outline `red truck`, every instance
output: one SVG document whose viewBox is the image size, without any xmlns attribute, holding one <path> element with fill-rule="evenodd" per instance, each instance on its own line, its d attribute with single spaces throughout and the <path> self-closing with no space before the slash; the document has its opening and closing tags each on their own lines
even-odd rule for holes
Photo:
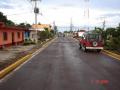
<svg viewBox="0 0 120 90">
<path fill-rule="evenodd" d="M 95 33 L 85 32 L 80 39 L 79 42 L 80 49 L 81 49 L 85 52 L 87 52 L 89 50 L 97 50 L 95 51 L 100 52 L 103 48 L 103 40 L 101 34 Z"/>
</svg>

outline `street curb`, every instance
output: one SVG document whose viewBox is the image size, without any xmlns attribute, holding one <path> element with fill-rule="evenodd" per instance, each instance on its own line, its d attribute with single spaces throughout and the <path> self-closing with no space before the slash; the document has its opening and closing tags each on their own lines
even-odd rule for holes
<svg viewBox="0 0 120 90">
<path fill-rule="evenodd" d="M 27 60 L 29 58 L 33 55 L 31 54 L 29 55 L 27 55 L 16 62 L 7 67 L 1 71 L 0 72 L 0 79 L 4 77 L 6 75 L 12 71 L 17 67 Z"/>
<path fill-rule="evenodd" d="M 109 56 L 118 60 L 120 60 L 120 55 L 114 53 L 107 50 L 102 50 L 102 54 L 103 53 Z"/>
<path fill-rule="evenodd" d="M 49 46 L 49 44 L 50 44 L 57 38 L 52 39 L 51 41 L 49 41 L 42 46 L 43 47 L 37 50 L 31 54 L 29 54 L 25 56 L 20 59 L 19 59 L 14 63 L 10 65 L 4 69 L 0 71 L 0 79 L 1 79 L 11 72 L 23 63 L 31 58 L 31 57 L 36 55 L 43 50 Z"/>
</svg>

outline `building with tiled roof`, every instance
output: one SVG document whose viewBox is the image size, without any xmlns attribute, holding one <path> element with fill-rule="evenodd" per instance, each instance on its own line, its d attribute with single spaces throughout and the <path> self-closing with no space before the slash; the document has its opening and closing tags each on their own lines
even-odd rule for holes
<svg viewBox="0 0 120 90">
<path fill-rule="evenodd" d="M 33 24 L 31 29 L 29 30 L 31 30 L 44 31 L 45 31 L 45 27 L 46 28 L 50 31 L 51 31 L 51 25 L 49 24 L 36 24 L 38 25 L 34 24 Z"/>
</svg>

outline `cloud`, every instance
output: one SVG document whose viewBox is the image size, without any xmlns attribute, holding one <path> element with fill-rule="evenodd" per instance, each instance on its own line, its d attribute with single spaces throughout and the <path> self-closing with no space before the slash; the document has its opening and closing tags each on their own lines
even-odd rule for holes
<svg viewBox="0 0 120 90">
<path fill-rule="evenodd" d="M 0 3 L 0 8 L 5 9 L 13 9 L 14 7 L 10 1 L 11 0 L 1 0 Z"/>
<path fill-rule="evenodd" d="M 98 18 L 97 16 L 96 19 L 104 19 L 117 18 L 115 17 L 120 18 L 120 12 L 105 12 L 107 13 L 99 14 Z"/>
<path fill-rule="evenodd" d="M 7 9 L 13 9 L 14 7 L 14 6 L 6 4 L 0 4 L 0 8 Z"/>
<path fill-rule="evenodd" d="M 104 17 L 114 17 L 119 16 L 120 18 L 120 13 L 110 13 L 102 15 Z"/>
<path fill-rule="evenodd" d="M 9 3 L 11 1 L 9 0 L 0 0 L 1 3 Z"/>
<path fill-rule="evenodd" d="M 106 10 L 120 10 L 120 6 L 119 3 L 120 5 L 120 0 L 99 0 L 101 1 L 95 0 L 90 0 L 90 4 L 89 4 L 91 8 L 94 8 Z"/>
<path fill-rule="evenodd" d="M 120 0 L 89 0 L 89 6 L 90 8 L 106 10 L 119 10 L 120 9 L 120 5 L 118 4 L 120 4 Z M 42 0 L 42 2 L 41 3 L 45 5 L 50 5 L 54 6 L 54 5 L 58 6 L 62 6 L 60 5 L 67 7 L 75 7 L 73 6 L 81 8 L 85 8 L 86 4 L 84 1 L 85 0 Z"/>
<path fill-rule="evenodd" d="M 105 19 L 106 23 L 106 27 L 113 27 L 118 26 L 118 24 L 120 20 L 120 12 L 106 12 L 106 13 L 99 15 L 99 17 L 95 19 L 98 20 L 98 27 L 101 22 L 102 24 Z"/>
<path fill-rule="evenodd" d="M 70 24 L 70 19 L 72 16 L 73 20 L 73 24 L 77 26 L 78 25 L 82 25 L 80 26 L 86 25 L 85 23 L 87 22 L 84 15 L 85 5 L 85 4 L 84 0 L 49 0 L 42 0 L 42 2 L 38 2 L 38 6 L 40 9 L 40 14 L 42 11 L 43 16 L 38 15 L 38 22 L 49 23 L 56 21 L 56 25 L 57 24 L 60 26 L 66 25 L 69 26 Z M 9 19 L 13 20 L 18 23 L 27 21 L 29 23 L 34 23 L 34 15 L 33 11 L 34 7 L 34 3 L 29 0 L 0 0 L 0 10 L 7 15 Z M 101 25 L 99 24 L 98 24 L 100 20 L 97 20 L 100 19 L 102 17 L 110 17 L 106 19 L 111 19 L 108 21 L 112 22 L 113 21 L 118 22 L 118 19 L 120 15 L 120 4 L 119 6 L 120 0 L 99 0 L 101 1 L 95 0 L 90 0 L 89 6 L 90 8 L 90 25 Z M 97 17 L 98 19 L 96 20 Z M 28 2 L 29 1 L 31 2 Z"/>
<path fill-rule="evenodd" d="M 64 4 L 59 6 L 68 7 L 75 7 L 77 5 L 71 4 Z"/>
</svg>

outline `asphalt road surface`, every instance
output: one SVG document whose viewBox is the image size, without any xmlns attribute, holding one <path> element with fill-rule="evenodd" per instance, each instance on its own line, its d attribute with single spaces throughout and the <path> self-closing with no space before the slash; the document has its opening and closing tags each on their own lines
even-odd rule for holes
<svg viewBox="0 0 120 90">
<path fill-rule="evenodd" d="M 86 53 L 80 50 L 79 51 L 79 47 L 78 42 L 71 38 L 67 37 L 60 37 L 57 39 L 48 47 L 25 64 L 20 68 L 10 75 L 5 79 L 0 82 L 0 90 L 120 90 L 120 61 L 116 60 L 105 55 L 101 53 L 91 52 L 91 51 Z"/>
</svg>

